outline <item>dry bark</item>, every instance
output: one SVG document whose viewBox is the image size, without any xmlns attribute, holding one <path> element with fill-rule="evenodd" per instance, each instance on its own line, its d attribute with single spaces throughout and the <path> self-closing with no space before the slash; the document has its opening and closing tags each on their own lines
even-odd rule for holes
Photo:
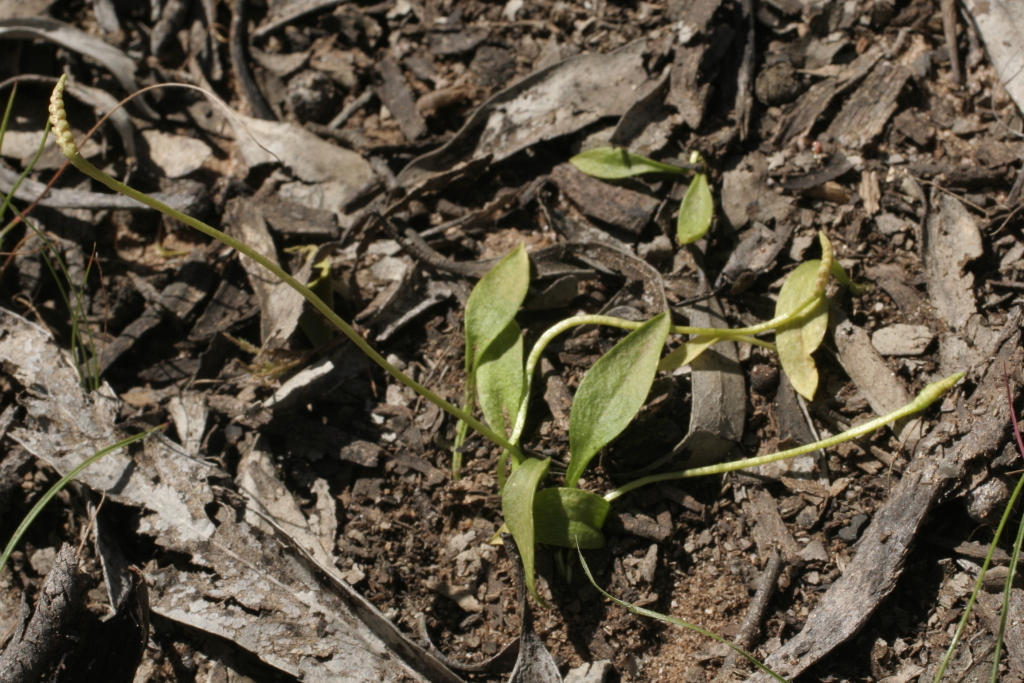
<svg viewBox="0 0 1024 683">
<path fill-rule="evenodd" d="M 74 636 L 74 623 L 81 605 L 81 599 L 85 589 L 84 576 L 78 569 L 78 555 L 74 546 L 64 543 L 61 548 L 43 587 L 31 617 L 20 622 L 8 646 L 0 655 L 0 679 L 7 683 L 35 683 L 61 659 L 61 653 L 69 647 Z"/>
</svg>

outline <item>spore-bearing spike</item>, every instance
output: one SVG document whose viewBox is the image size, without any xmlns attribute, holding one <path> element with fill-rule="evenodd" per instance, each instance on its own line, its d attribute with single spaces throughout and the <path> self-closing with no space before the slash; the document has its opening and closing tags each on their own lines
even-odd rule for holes
<svg viewBox="0 0 1024 683">
<path fill-rule="evenodd" d="M 65 155 L 70 157 L 79 153 L 69 126 L 63 100 L 63 96 L 66 80 L 66 73 L 59 80 L 51 95 L 49 106 L 50 123 L 58 144 Z"/>
</svg>

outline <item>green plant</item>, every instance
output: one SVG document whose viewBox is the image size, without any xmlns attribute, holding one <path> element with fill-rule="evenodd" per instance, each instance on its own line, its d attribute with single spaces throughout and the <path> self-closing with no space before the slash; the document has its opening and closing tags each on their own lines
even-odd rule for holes
<svg viewBox="0 0 1024 683">
<path fill-rule="evenodd" d="M 677 238 L 680 244 L 688 244 L 703 238 L 712 224 L 714 213 L 714 203 L 706 173 L 659 162 L 623 149 L 612 147 L 599 147 L 579 154 L 570 159 L 570 163 L 585 174 L 607 180 L 619 180 L 638 175 L 653 174 L 683 175 L 693 172 L 693 178 L 681 202 L 677 223 Z M 693 151 L 689 160 L 690 165 L 696 168 L 703 166 L 704 161 L 699 152 Z"/>
<path fill-rule="evenodd" d="M 402 384 L 406 385 L 503 449 L 498 471 L 505 522 L 520 547 L 529 590 L 540 603 L 534 576 L 535 543 L 540 542 L 571 547 L 598 548 L 605 542 L 601 531 L 612 501 L 634 488 L 657 481 L 721 473 L 787 458 L 848 440 L 927 407 L 960 379 L 962 373 L 927 386 L 909 406 L 830 439 L 780 453 L 691 470 L 654 475 L 630 483 L 603 496 L 577 488 L 579 480 L 593 456 L 622 432 L 644 404 L 657 371 L 678 368 L 717 341 L 728 339 L 776 348 L 753 335 L 772 330 L 792 331 L 789 342 L 784 334 L 777 344 L 793 344 L 792 361 L 782 360 L 784 371 L 806 372 L 808 360 L 819 342 L 827 285 L 833 275 L 841 284 L 853 284 L 832 257 L 830 242 L 821 234 L 822 259 L 802 264 L 787 280 L 773 319 L 756 326 L 732 330 L 673 326 L 666 313 L 641 323 L 604 316 L 582 315 L 566 319 L 542 334 L 523 364 L 522 336 L 514 317 L 526 294 L 530 265 L 522 247 L 515 249 L 476 285 L 467 305 L 467 389 L 466 410 L 455 407 L 392 366 L 309 288 L 240 241 L 119 182 L 100 171 L 79 154 L 69 128 L 62 102 L 63 77 L 54 90 L 50 106 L 51 124 L 63 152 L 79 170 L 107 186 L 221 241 L 258 263 L 297 291 L 362 351 Z M 594 365 L 581 382 L 570 415 L 570 458 L 564 486 L 539 489 L 551 462 L 525 456 L 519 445 L 525 424 L 534 372 L 543 349 L 555 336 L 575 326 L 592 324 L 618 327 L 632 331 Z M 698 335 L 664 358 L 660 354 L 670 334 Z M 479 399 L 487 425 L 472 416 L 475 397 Z M 803 390 L 813 395 L 817 380 L 816 372 L 803 383 Z M 512 473 L 505 482 L 506 459 L 510 457 Z"/>
</svg>

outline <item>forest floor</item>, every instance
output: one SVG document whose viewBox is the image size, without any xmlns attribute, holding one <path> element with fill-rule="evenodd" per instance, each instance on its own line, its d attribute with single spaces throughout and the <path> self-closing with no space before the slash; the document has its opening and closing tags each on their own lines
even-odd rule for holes
<svg viewBox="0 0 1024 683">
<path fill-rule="evenodd" d="M 797 395 L 774 353 L 746 344 L 721 343 L 700 362 L 660 376 L 636 422 L 594 461 L 583 487 L 604 494 L 648 468 L 667 470 L 768 453 L 824 438 L 905 404 L 927 383 L 963 370 L 965 382 L 919 417 L 827 451 L 747 471 L 644 487 L 613 504 L 604 548 L 584 553 L 598 584 L 614 596 L 737 640 L 789 679 L 904 683 L 931 680 L 955 630 L 1018 470 L 1006 394 L 1018 400 L 1024 257 L 1024 124 L 966 10 L 932 0 L 583 2 L 446 0 L 203 2 L 95 3 L 2 2 L 3 77 L 19 81 L 0 155 L 0 188 L 6 193 L 37 152 L 54 77 L 69 73 L 68 115 L 84 155 L 110 174 L 248 242 L 301 278 L 327 283 L 336 309 L 390 362 L 455 404 L 465 391 L 463 309 L 475 281 L 464 264 L 564 242 L 609 244 L 627 255 L 629 269 L 585 253 L 556 277 L 534 281 L 519 319 L 528 347 L 553 323 L 580 312 L 646 318 L 655 313 L 636 285 L 662 290 L 677 324 L 742 327 L 772 318 L 780 285 L 797 264 L 820 256 L 817 233 L 824 232 L 853 281 L 872 285 L 862 296 L 834 286 L 813 401 Z M 0 638 L 12 649 L 64 542 L 79 548 L 79 614 L 47 665 L 62 680 L 166 682 L 507 679 L 513 659 L 454 673 L 427 652 L 436 647 L 452 664 L 485 663 L 518 638 L 520 624 L 510 558 L 491 540 L 502 525 L 497 448 L 471 431 L 459 481 L 450 474 L 455 420 L 381 371 L 258 268 L 189 227 L 118 198 L 69 167 L 51 141 L 13 202 L 47 240 L 18 223 L 4 233 L 0 283 L 0 539 L 4 544 L 41 495 L 76 463 L 127 435 L 169 422 L 159 436 L 98 462 L 49 504 L 0 574 Z M 541 547 L 537 557 L 540 590 L 551 609 L 534 607 L 534 626 L 562 672 L 590 682 L 767 680 L 706 636 L 626 612 L 589 584 L 574 550 Z M 584 374 L 624 333 L 586 326 L 556 339 L 541 362 L 523 444 L 565 469 L 571 396 Z M 584 175 L 566 162 L 579 151 L 611 143 L 669 163 L 702 154 L 717 207 L 709 235 L 687 246 L 675 240 L 676 213 L 691 176 L 644 176 L 610 184 Z M 989 581 L 946 677 L 957 681 L 986 677 L 998 625 L 999 581 Z M 86 679 L 88 629 L 142 656 L 139 667 Z M 217 93 L 234 114 L 192 89 L 157 88 L 134 100 L 82 144 L 98 113 L 139 87 L 184 82 Z M 1024 639 L 1007 638 L 1003 680 L 1024 680 Z M 1022 629 L 1024 596 L 1013 589 L 1010 629 Z M 148 618 L 149 638 L 112 629 Z M 421 235 L 429 251 L 408 242 L 405 227 Z M 390 217 L 399 232 L 381 229 L 375 211 Z"/>
</svg>

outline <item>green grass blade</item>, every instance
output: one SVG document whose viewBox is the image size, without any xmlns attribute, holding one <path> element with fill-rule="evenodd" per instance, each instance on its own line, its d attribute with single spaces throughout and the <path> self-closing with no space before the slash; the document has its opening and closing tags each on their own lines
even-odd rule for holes
<svg viewBox="0 0 1024 683">
<path fill-rule="evenodd" d="M 0 572 L 2 572 L 10 556 L 32 523 L 50 501 L 70 482 L 88 467 L 106 455 L 144 439 L 153 433 L 163 428 L 163 424 L 141 433 L 122 440 L 95 453 L 70 471 L 51 487 L 37 502 L 21 522 L 9 541 L 0 559 Z"/>
<path fill-rule="evenodd" d="M 0 149 L 2 149 L 3 143 L 16 96 L 18 83 L 15 79 L 11 91 L 2 121 L 0 121 Z M 22 179 L 20 177 L 8 196 L 5 196 L 3 204 L 0 208 L 0 222 L 2 222 L 5 213 L 16 190 Z M 0 244 L 2 244 L 2 233 L 0 233 Z M 49 122 L 45 127 L 49 128 Z M 46 136 L 44 133 L 44 145 Z M 36 159 L 39 158 L 37 153 Z M 33 166 L 35 161 L 33 159 Z"/>
</svg>

